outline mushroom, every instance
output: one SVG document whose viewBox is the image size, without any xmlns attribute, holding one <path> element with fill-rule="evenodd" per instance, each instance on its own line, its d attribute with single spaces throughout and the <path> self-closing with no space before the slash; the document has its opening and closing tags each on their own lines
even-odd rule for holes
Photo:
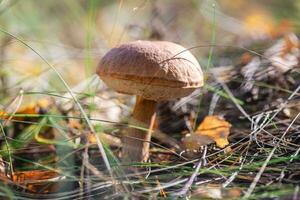
<svg viewBox="0 0 300 200">
<path fill-rule="evenodd" d="M 136 102 L 130 123 L 139 127 L 148 128 L 151 120 L 155 113 L 157 102 L 162 101 L 170 100 L 183 97 L 189 95 L 197 88 L 203 86 L 203 74 L 200 66 L 195 57 L 185 48 L 175 43 L 163 41 L 136 41 L 124 44 L 110 50 L 101 60 L 97 68 L 97 73 L 104 82 L 111 88 L 121 93 L 136 95 Z M 122 158 L 123 162 L 147 162 L 149 155 L 149 149 L 151 137 L 151 131 L 146 131 L 135 128 L 129 128 L 122 137 L 123 146 L 122 151 Z"/>
</svg>

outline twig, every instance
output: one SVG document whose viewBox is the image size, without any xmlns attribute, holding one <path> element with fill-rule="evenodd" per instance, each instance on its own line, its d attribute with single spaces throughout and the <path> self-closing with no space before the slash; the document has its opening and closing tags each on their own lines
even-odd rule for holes
<svg viewBox="0 0 300 200">
<path fill-rule="evenodd" d="M 209 115 L 213 115 L 215 109 L 218 101 L 220 97 L 217 93 L 214 93 L 209 107 Z"/>
<path fill-rule="evenodd" d="M 274 153 L 278 147 L 280 143 L 283 139 L 290 129 L 292 125 L 293 125 L 300 115 L 300 113 L 298 113 L 298 114 L 293 120 L 280 139 L 276 144 L 263 164 L 259 171 L 256 175 L 254 179 L 246 193 L 243 198 L 244 199 L 246 199 L 250 197 L 256 186 L 267 165 L 271 159 Z"/>
<path fill-rule="evenodd" d="M 295 188 L 293 196 L 293 200 L 297 200 L 298 198 L 299 189 L 299 185 L 298 184 Z"/>
<path fill-rule="evenodd" d="M 173 194 L 172 196 L 176 197 L 185 196 L 192 184 L 193 184 L 194 180 L 198 174 L 201 167 L 201 166 L 205 166 L 206 164 L 205 158 L 207 153 L 207 146 L 205 146 L 203 154 L 201 158 L 198 163 L 194 172 L 189 179 L 182 189 L 177 193 Z"/>
</svg>

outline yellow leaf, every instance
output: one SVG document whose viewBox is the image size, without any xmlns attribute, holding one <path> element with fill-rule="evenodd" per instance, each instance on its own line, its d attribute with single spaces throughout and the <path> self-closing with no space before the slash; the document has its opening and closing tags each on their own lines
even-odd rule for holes
<svg viewBox="0 0 300 200">
<path fill-rule="evenodd" d="M 227 138 L 230 132 L 231 124 L 228 122 L 217 116 L 211 115 L 213 116 L 207 116 L 202 122 L 196 131 L 195 134 L 200 134 L 198 135 L 206 136 L 215 141 L 218 147 L 223 148 L 227 145 L 229 144 Z"/>
<path fill-rule="evenodd" d="M 199 126 L 195 132 L 195 133 L 187 135 L 183 140 L 183 142 L 186 148 L 191 150 L 195 150 L 199 148 L 201 146 L 209 144 L 213 142 L 216 142 L 217 147 L 223 148 L 227 145 L 229 144 L 227 138 L 230 132 L 231 124 L 228 122 L 217 116 L 210 115 L 212 116 L 210 116 L 205 117 L 205 118 Z"/>
<path fill-rule="evenodd" d="M 24 117 L 16 117 L 14 116 L 10 118 L 10 115 L 15 114 L 22 114 L 26 115 L 35 114 L 41 114 L 45 112 L 51 107 L 52 103 L 50 99 L 44 98 L 45 99 L 40 99 L 35 102 L 32 102 L 20 107 L 15 113 L 7 113 L 6 111 L 2 110 L 0 110 L 0 119 L 9 119 L 20 120 L 24 120 Z"/>
<path fill-rule="evenodd" d="M 45 99 L 39 99 L 38 101 L 34 102 L 28 104 L 23 107 L 20 108 L 17 112 L 17 114 L 39 114 L 42 109 L 45 110 L 46 110 L 50 107 L 51 103 L 52 102 L 48 99 L 44 98 Z"/>
</svg>

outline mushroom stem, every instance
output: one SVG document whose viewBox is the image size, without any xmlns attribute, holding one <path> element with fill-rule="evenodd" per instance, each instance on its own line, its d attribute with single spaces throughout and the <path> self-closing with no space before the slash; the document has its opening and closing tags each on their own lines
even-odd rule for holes
<svg viewBox="0 0 300 200">
<path fill-rule="evenodd" d="M 125 162 L 144 162 L 148 160 L 149 155 L 149 151 L 151 136 L 151 131 L 145 131 L 140 129 L 134 128 L 129 128 L 123 136 L 122 141 L 123 139 L 122 160 Z M 152 117 L 155 117 L 156 101 L 147 100 L 137 95 L 136 103 L 133 112 L 132 118 L 129 124 L 139 127 L 148 129 L 151 121 Z"/>
</svg>

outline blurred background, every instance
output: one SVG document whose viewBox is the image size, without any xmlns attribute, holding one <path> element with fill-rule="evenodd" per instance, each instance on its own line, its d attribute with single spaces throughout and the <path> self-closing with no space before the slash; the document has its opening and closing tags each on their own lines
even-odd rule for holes
<svg viewBox="0 0 300 200">
<path fill-rule="evenodd" d="M 158 0 L 80 0 L 76 1 L 62 0 L 58 1 L 48 0 L 39 1 L 33 0 L 0 0 L 0 17 L 1 29 L 17 37 L 35 50 L 58 70 L 69 85 L 73 87 L 94 76 L 95 68 L 100 58 L 112 47 L 124 42 L 141 39 L 152 40 L 167 40 L 179 43 L 187 47 L 202 46 L 192 51 L 205 68 L 209 46 L 212 42 L 218 45 L 215 49 L 213 62 L 218 62 L 218 52 L 225 50 L 222 46 L 231 45 L 236 46 L 247 45 L 257 40 L 271 41 L 288 32 L 299 30 L 300 1 L 290 0 L 253 0 L 249 1 L 245 0 L 221 0 L 217 1 L 207 0 L 166 0 L 162 1 Z M 1 32 L 0 37 L 1 48 L 0 53 L 1 101 L 3 106 L 12 99 L 7 94 L 16 94 L 22 89 L 26 92 L 65 91 L 64 87 L 59 80 L 57 76 L 35 52 L 7 34 Z M 235 58 L 229 56 L 224 62 L 230 64 Z M 24 102 L 31 98 L 36 98 L 36 95 L 27 95 Z"/>
</svg>

